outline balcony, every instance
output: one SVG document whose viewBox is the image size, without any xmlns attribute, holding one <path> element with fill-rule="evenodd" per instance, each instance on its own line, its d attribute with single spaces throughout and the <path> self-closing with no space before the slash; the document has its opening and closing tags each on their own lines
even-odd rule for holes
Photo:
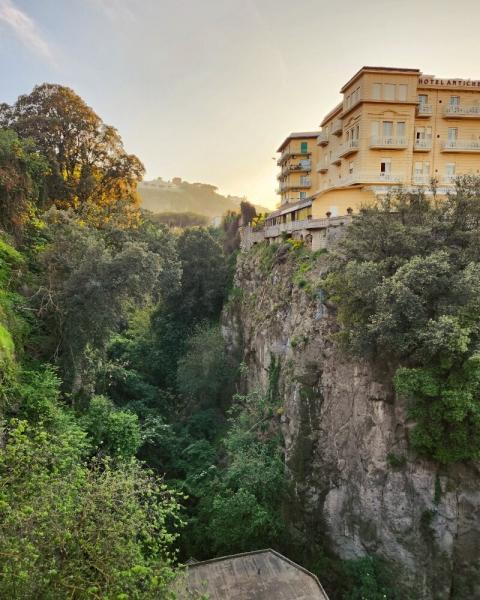
<svg viewBox="0 0 480 600">
<path fill-rule="evenodd" d="M 342 120 L 340 119 L 336 119 L 333 123 L 331 127 L 331 131 L 333 135 L 337 135 L 337 136 L 342 134 L 343 128 Z"/>
<path fill-rule="evenodd" d="M 316 171 L 322 173 L 326 173 L 328 170 L 328 165 L 323 161 L 319 161 L 317 164 Z"/>
<path fill-rule="evenodd" d="M 461 153 L 480 153 L 480 140 L 449 140 L 442 143 L 442 152 Z"/>
<path fill-rule="evenodd" d="M 324 146 L 326 146 L 327 145 L 329 141 L 327 132 L 321 131 L 318 137 L 317 138 L 317 145 Z"/>
<path fill-rule="evenodd" d="M 428 104 L 420 103 L 416 108 L 416 116 L 419 117 L 430 117 L 433 113 L 433 109 L 432 105 Z"/>
<path fill-rule="evenodd" d="M 338 165 L 342 164 L 341 163 L 341 158 L 340 154 L 341 148 L 339 148 L 332 153 L 331 164 Z"/>
<path fill-rule="evenodd" d="M 422 186 L 431 184 L 431 179 L 432 179 L 431 175 L 419 174 L 414 174 L 413 178 L 412 180 L 414 185 Z"/>
<path fill-rule="evenodd" d="M 295 156 L 309 156 L 311 155 L 311 151 L 307 150 L 308 151 L 302 152 L 301 150 L 297 151 L 287 150 L 282 153 L 280 157 L 277 161 L 277 165 L 281 166 L 288 159 Z"/>
<path fill-rule="evenodd" d="M 454 185 L 457 176 L 455 175 L 447 175 L 442 178 L 442 183 L 446 185 Z"/>
<path fill-rule="evenodd" d="M 348 156 L 358 151 L 359 141 L 356 139 L 352 139 L 343 144 L 343 145 L 340 149 L 339 153 L 339 157 L 343 158 Z"/>
<path fill-rule="evenodd" d="M 276 177 L 279 178 L 287 176 L 290 172 L 307 172 L 311 171 L 312 164 L 310 160 L 303 160 L 298 163 L 286 165 L 282 168 L 281 173 Z"/>
<path fill-rule="evenodd" d="M 407 146 L 407 137 L 391 137 L 393 136 L 383 137 L 373 136 L 370 140 L 370 148 L 377 148 L 400 149 L 405 149 Z"/>
<path fill-rule="evenodd" d="M 406 178 L 400 174 L 393 173 L 369 172 L 358 171 L 349 174 L 333 182 L 325 182 L 320 185 L 320 190 L 325 191 L 329 189 L 342 188 L 361 184 L 378 185 L 382 185 L 386 184 L 391 185 L 398 185 L 406 181 Z"/>
<path fill-rule="evenodd" d="M 414 145 L 414 150 L 417 151 L 430 151 L 432 148 L 432 140 L 430 139 L 416 139 Z"/>
<path fill-rule="evenodd" d="M 463 118 L 480 119 L 480 105 L 447 105 L 444 109 L 444 118 Z"/>
</svg>

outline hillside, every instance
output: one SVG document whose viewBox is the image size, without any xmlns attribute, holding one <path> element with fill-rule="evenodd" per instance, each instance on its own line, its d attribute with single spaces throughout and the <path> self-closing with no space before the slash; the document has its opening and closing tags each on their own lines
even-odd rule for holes
<svg viewBox="0 0 480 600">
<path fill-rule="evenodd" d="M 246 198 L 235 196 L 224 196 L 218 193 L 218 188 L 213 185 L 201 183 L 190 183 L 174 177 L 171 181 L 165 181 L 161 178 L 150 181 L 145 181 L 139 184 L 138 189 L 142 202 L 142 208 L 156 213 L 163 212 L 191 212 L 212 218 L 221 216 L 230 210 L 238 210 L 241 201 Z M 267 208 L 255 204 L 257 212 L 268 212 Z"/>
</svg>

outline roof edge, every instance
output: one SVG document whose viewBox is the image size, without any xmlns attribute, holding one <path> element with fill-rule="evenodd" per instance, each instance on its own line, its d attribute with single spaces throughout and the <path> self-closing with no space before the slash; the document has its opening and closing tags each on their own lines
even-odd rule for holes
<svg viewBox="0 0 480 600">
<path fill-rule="evenodd" d="M 319 588 L 326 598 L 328 597 L 324 589 L 316 575 L 287 557 L 286 557 L 279 552 L 271 548 L 266 548 L 266 549 L 251 551 L 230 555 L 204 560 L 206 561 L 201 561 L 188 565 L 189 569 L 204 565 L 211 564 L 225 560 L 237 558 L 270 552 L 311 577 L 315 580 Z"/>
<path fill-rule="evenodd" d="M 283 149 L 288 142 L 292 139 L 310 138 L 314 138 L 318 137 L 319 133 L 318 131 L 311 131 L 309 132 L 293 132 L 288 135 L 284 140 L 277 150 L 277 152 L 282 152 Z"/>
<path fill-rule="evenodd" d="M 420 69 L 393 67 L 369 66 L 362 66 L 342 87 L 339 93 L 343 93 L 355 80 L 359 78 L 362 73 L 367 72 L 378 72 L 391 73 L 398 72 L 396 73 L 415 74 L 421 74 Z"/>
</svg>

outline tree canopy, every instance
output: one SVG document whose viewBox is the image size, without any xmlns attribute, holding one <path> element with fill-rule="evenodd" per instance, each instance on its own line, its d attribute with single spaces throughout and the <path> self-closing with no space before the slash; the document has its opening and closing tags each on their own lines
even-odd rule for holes
<svg viewBox="0 0 480 600">
<path fill-rule="evenodd" d="M 144 175 L 144 167 L 136 156 L 127 153 L 116 129 L 104 123 L 96 113 L 70 88 L 56 84 L 46 83 L 35 87 L 31 93 L 21 96 L 12 106 L 0 105 L 0 127 L 13 130 L 23 139 L 32 139 L 36 149 L 46 158 L 49 168 L 46 178 L 47 195 L 50 203 L 59 208 L 72 208 L 79 212 L 88 222 L 99 225 L 120 219 L 124 222 L 130 222 L 138 217 L 137 184 Z"/>
</svg>

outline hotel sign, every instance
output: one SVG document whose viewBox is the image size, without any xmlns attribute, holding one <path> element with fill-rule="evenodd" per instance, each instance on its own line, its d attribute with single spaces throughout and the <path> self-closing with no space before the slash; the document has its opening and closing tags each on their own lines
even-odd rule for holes
<svg viewBox="0 0 480 600">
<path fill-rule="evenodd" d="M 450 87 L 472 89 L 480 89 L 480 80 L 452 79 L 443 79 L 420 76 L 419 81 L 419 86 L 438 87 Z"/>
</svg>

